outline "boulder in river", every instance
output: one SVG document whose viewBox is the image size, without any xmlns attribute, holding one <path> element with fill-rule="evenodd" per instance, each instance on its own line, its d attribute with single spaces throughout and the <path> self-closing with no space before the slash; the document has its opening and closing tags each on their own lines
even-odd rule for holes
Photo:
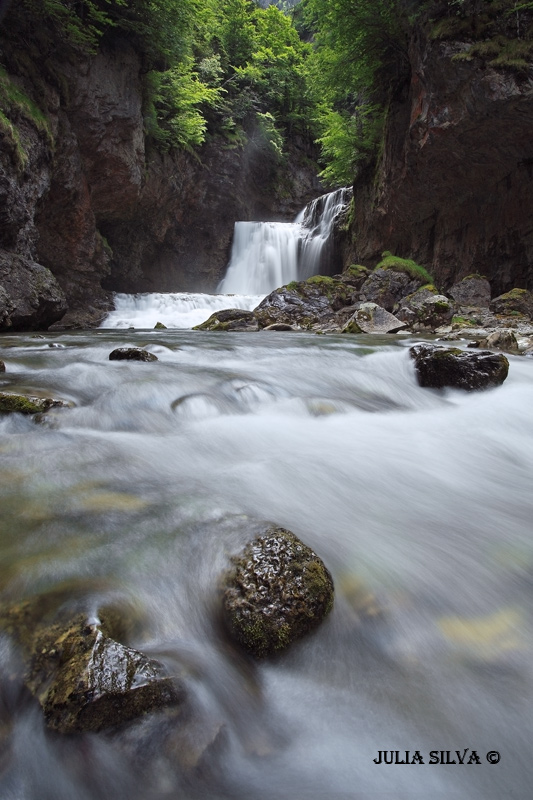
<svg viewBox="0 0 533 800">
<path fill-rule="evenodd" d="M 0 360 L 0 372 L 5 372 L 5 364 L 4 362 Z"/>
<path fill-rule="evenodd" d="M 109 360 L 123 360 L 132 361 L 151 362 L 158 361 L 158 357 L 151 353 L 150 353 L 144 349 L 136 347 L 129 348 L 118 348 L 111 352 L 109 356 Z"/>
<path fill-rule="evenodd" d="M 489 351 L 473 352 L 468 352 L 455 348 L 442 348 L 424 344 L 420 344 L 410 348 L 409 352 L 415 363 L 418 381 L 422 387 L 435 388 L 442 388 L 447 387 L 464 389 L 469 391 L 478 390 L 501 385 L 508 375 L 509 363 L 504 354 L 495 354 Z"/>
<path fill-rule="evenodd" d="M 55 614 L 50 622 L 46 620 L 37 621 L 39 603 L 35 600 L 24 602 L 7 610 L 0 617 L 1 627 L 17 641 L 26 664 L 23 677 L 24 683 L 40 703 L 49 728 L 62 733 L 94 731 L 117 727 L 146 713 L 182 703 L 184 691 L 166 672 L 162 664 L 138 651 L 119 643 L 107 635 L 108 624 L 81 612 Z M 50 600 L 45 596 L 42 600 L 42 611 L 46 609 Z"/>
<path fill-rule="evenodd" d="M 12 413 L 16 412 L 30 415 L 45 412 L 52 408 L 71 407 L 72 404 L 64 400 L 51 398 L 44 398 L 10 393 L 0 392 L 0 412 L 8 413 Z"/>
<path fill-rule="evenodd" d="M 306 280 L 299 282 L 294 281 L 272 292 L 255 309 L 254 314 L 261 328 L 281 323 L 299 327 L 306 330 L 331 326 L 336 326 L 338 331 L 336 312 L 350 304 L 353 293 L 353 288 L 341 280 L 321 275 L 316 275 Z"/>
<path fill-rule="evenodd" d="M 224 578 L 223 595 L 223 608 L 226 621 L 231 634 L 242 647 L 253 656 L 260 658 L 277 653 L 318 626 L 333 607 L 334 586 L 331 576 L 320 558 L 291 532 L 280 527 L 273 527 L 247 545 L 241 555 L 233 558 L 233 567 Z"/>
<path fill-rule="evenodd" d="M 213 313 L 206 321 L 194 327 L 193 330 L 224 331 L 234 331 L 238 332 L 249 331 L 256 332 L 259 328 L 257 321 L 253 312 L 241 309 L 225 309 Z"/>
</svg>

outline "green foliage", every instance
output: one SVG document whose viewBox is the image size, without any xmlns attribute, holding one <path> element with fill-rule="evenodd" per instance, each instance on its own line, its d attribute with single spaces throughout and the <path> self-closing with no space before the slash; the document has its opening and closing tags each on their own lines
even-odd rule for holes
<svg viewBox="0 0 533 800">
<path fill-rule="evenodd" d="M 23 172 L 28 163 L 28 153 L 20 127 L 20 123 L 22 119 L 29 123 L 47 139 L 49 144 L 53 145 L 53 139 L 49 123 L 45 115 L 38 107 L 22 90 L 18 85 L 13 82 L 4 69 L 0 67 L 0 129 L 10 148 L 16 165 L 19 171 Z"/>
<path fill-rule="evenodd" d="M 414 278 L 419 278 L 429 283 L 433 283 L 432 277 L 424 267 L 409 259 L 401 258 L 390 253 L 390 251 L 384 251 L 382 254 L 382 260 L 376 265 L 375 269 L 388 269 L 397 270 L 405 272 Z"/>
</svg>

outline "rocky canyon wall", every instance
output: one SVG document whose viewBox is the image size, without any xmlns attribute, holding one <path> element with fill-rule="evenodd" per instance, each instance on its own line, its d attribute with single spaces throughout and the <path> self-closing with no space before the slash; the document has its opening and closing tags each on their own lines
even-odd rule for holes
<svg viewBox="0 0 533 800">
<path fill-rule="evenodd" d="M 463 43 L 430 41 L 422 31 L 410 42 L 411 79 L 403 97 L 391 105 L 387 119 L 383 149 L 376 171 L 359 176 L 355 184 L 355 204 L 349 233 L 343 240 L 344 261 L 374 265 L 384 249 L 424 265 L 442 289 L 468 274 L 479 273 L 488 277 L 495 295 L 516 286 L 533 289 L 533 70 L 494 69 L 479 59 L 467 60 L 456 59 L 469 47 Z"/>
<path fill-rule="evenodd" d="M 0 74 L 10 113 L 0 126 L 0 330 L 48 327 L 52 322 L 63 327 L 97 325 L 112 304 L 111 292 L 214 290 L 226 267 L 235 220 L 293 219 L 302 206 L 320 192 L 309 143 L 301 139 L 293 140 L 286 165 L 280 163 L 252 121 L 241 144 L 232 146 L 222 138 L 213 137 L 196 153 L 176 152 L 161 154 L 146 141 L 143 120 L 143 85 L 140 58 L 125 39 L 116 38 L 95 55 L 55 62 L 53 56 L 39 62 L 9 56 L 9 46 L 4 53 L 10 72 Z"/>
</svg>

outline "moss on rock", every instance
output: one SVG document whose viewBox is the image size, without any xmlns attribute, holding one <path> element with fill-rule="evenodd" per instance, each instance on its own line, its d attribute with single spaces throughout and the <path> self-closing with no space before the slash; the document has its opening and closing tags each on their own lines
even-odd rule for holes
<svg viewBox="0 0 533 800">
<path fill-rule="evenodd" d="M 233 567 L 223 579 L 223 610 L 229 630 L 238 643 L 253 656 L 261 658 L 281 651 L 319 625 L 333 606 L 333 581 L 321 559 L 292 533 L 282 528 L 271 527 L 266 533 L 247 545 L 242 554 L 233 558 Z"/>
</svg>

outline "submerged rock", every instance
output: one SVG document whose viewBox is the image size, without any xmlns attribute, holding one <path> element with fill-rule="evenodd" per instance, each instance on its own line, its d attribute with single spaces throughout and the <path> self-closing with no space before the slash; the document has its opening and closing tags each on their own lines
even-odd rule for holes
<svg viewBox="0 0 533 800">
<path fill-rule="evenodd" d="M 109 356 L 109 360 L 125 360 L 132 361 L 151 362 L 158 361 L 158 357 L 141 348 L 133 347 L 131 348 L 118 348 L 111 352 Z"/>
<path fill-rule="evenodd" d="M 368 302 L 362 304 L 354 313 L 351 318 L 347 321 L 342 330 L 343 333 L 375 333 L 379 334 L 392 333 L 396 332 L 406 327 L 406 324 L 389 312 L 375 303 Z"/>
<path fill-rule="evenodd" d="M 194 327 L 193 330 L 226 331 L 257 331 L 259 328 L 254 312 L 241 309 L 225 309 L 213 313 L 206 321 Z"/>
<path fill-rule="evenodd" d="M 481 275 L 470 275 L 452 286 L 449 293 L 458 306 L 484 308 L 488 308 L 491 300 L 491 289 L 489 281 Z"/>
<path fill-rule="evenodd" d="M 44 398 L 0 392 L 0 412 L 11 413 L 35 414 L 47 411 L 52 408 L 68 407 L 72 407 L 72 404 L 64 400 L 51 398 Z"/>
<path fill-rule="evenodd" d="M 272 527 L 263 535 L 248 544 L 241 555 L 233 558 L 233 568 L 224 578 L 223 606 L 225 618 L 230 631 L 239 644 L 252 655 L 259 658 L 277 653 L 318 626 L 333 607 L 334 588 L 332 579 L 321 559 L 292 533 L 282 528 Z"/>
<path fill-rule="evenodd" d="M 419 384 L 423 387 L 434 388 L 442 388 L 447 387 L 464 389 L 469 391 L 478 390 L 501 385 L 508 375 L 509 363 L 504 354 L 495 354 L 488 351 L 472 353 L 463 351 L 457 348 L 441 348 L 430 345 L 420 344 L 410 348 L 410 355 L 414 360 Z"/>
</svg>

